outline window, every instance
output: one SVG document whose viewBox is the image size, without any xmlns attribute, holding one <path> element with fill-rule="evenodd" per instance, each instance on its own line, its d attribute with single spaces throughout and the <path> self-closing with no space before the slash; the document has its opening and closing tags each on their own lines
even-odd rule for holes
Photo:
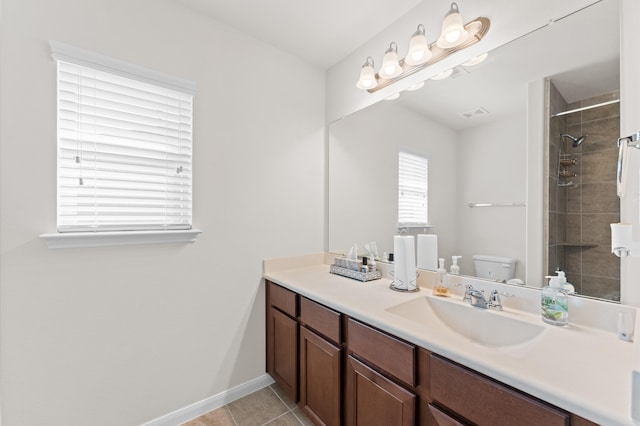
<svg viewBox="0 0 640 426">
<path fill-rule="evenodd" d="M 192 229 L 192 114 L 194 84 L 55 42 L 51 42 L 53 56 L 57 63 L 58 147 L 57 232 L 175 230 Z"/>
<path fill-rule="evenodd" d="M 398 198 L 398 227 L 420 227 L 427 226 L 428 222 L 428 159 L 424 157 L 406 152 L 407 151 L 399 151 Z"/>
</svg>

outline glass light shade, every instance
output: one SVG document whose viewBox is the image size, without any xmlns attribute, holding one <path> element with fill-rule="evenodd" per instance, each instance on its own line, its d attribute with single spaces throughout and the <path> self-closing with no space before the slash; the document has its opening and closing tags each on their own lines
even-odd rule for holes
<svg viewBox="0 0 640 426">
<path fill-rule="evenodd" d="M 393 78 L 398 76 L 402 73 L 402 69 L 399 63 L 397 52 L 397 48 L 395 43 L 391 43 L 391 45 L 384 54 L 383 61 L 381 69 L 379 73 L 380 77 L 388 79 Z"/>
<path fill-rule="evenodd" d="M 368 62 L 363 65 L 361 70 L 360 77 L 357 83 L 356 82 L 356 87 L 360 89 L 366 90 L 375 88 L 378 84 L 378 83 L 375 77 L 375 71 L 372 65 Z"/>
<path fill-rule="evenodd" d="M 488 53 L 486 52 L 482 54 L 471 59 L 467 61 L 462 64 L 464 66 L 472 66 L 477 65 L 481 63 L 488 57 Z"/>
<path fill-rule="evenodd" d="M 445 49 L 455 47 L 463 43 L 468 38 L 468 33 L 464 28 L 463 20 L 456 3 L 452 3 L 451 8 L 445 17 L 444 21 L 443 21 L 441 34 L 437 42 L 438 47 Z"/>
<path fill-rule="evenodd" d="M 436 76 L 431 77 L 432 80 L 441 80 L 447 78 L 453 73 L 453 69 L 448 69 L 450 70 L 447 70 L 435 75 Z"/>
<path fill-rule="evenodd" d="M 400 93 L 395 93 L 385 98 L 385 100 L 394 100 L 399 98 L 400 97 Z"/>
<path fill-rule="evenodd" d="M 425 34 L 423 25 L 419 25 L 418 30 L 413 35 L 410 41 L 408 53 L 404 60 L 404 62 L 410 65 L 418 65 L 427 62 L 432 56 Z"/>
<path fill-rule="evenodd" d="M 425 83 L 424 80 L 406 88 L 405 90 L 410 91 L 414 91 L 419 89 L 423 87 Z"/>
</svg>

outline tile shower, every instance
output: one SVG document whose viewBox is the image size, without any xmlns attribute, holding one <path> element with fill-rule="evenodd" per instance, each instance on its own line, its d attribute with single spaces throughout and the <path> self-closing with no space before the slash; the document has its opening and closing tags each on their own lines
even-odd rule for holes
<svg viewBox="0 0 640 426">
<path fill-rule="evenodd" d="M 619 136 L 619 102 L 559 116 L 555 114 L 619 99 L 618 91 L 568 104 L 553 84 L 549 82 L 548 95 L 549 121 L 546 201 L 545 205 L 547 225 L 545 239 L 548 250 L 545 262 L 545 270 L 551 275 L 558 269 L 565 271 L 568 279 L 575 287 L 577 292 L 583 295 L 620 301 L 620 259 L 610 253 L 610 223 L 619 222 L 620 215 L 619 202 L 616 193 L 616 165 L 618 151 L 615 142 Z M 576 138 L 587 134 L 586 139 L 576 147 L 569 137 L 562 138 L 560 134 L 569 134 Z"/>
</svg>

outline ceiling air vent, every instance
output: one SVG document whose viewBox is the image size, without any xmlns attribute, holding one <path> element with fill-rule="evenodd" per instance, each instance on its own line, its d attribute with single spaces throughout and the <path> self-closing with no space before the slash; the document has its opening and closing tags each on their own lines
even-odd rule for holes
<svg viewBox="0 0 640 426">
<path fill-rule="evenodd" d="M 466 119 L 471 119 L 489 114 L 489 113 L 486 109 L 482 107 L 479 107 L 472 110 L 458 114 L 461 116 Z"/>
</svg>

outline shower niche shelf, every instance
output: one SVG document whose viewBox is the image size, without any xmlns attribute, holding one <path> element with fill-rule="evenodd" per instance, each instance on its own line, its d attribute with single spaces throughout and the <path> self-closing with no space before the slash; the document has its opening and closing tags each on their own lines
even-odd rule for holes
<svg viewBox="0 0 640 426">
<path fill-rule="evenodd" d="M 567 247 L 586 248 L 591 248 L 598 247 L 598 244 L 592 243 L 559 243 L 550 245 L 552 247 Z"/>
</svg>

